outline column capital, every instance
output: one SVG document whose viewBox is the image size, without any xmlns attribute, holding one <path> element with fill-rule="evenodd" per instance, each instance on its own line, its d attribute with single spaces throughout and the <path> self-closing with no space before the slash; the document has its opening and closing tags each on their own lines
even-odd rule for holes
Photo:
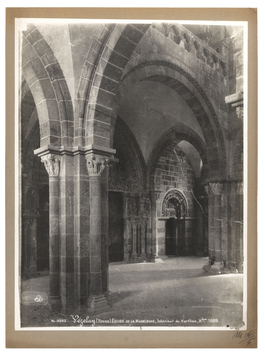
<svg viewBox="0 0 265 355">
<path fill-rule="evenodd" d="M 50 176 L 59 176 L 60 172 L 60 160 L 58 156 L 53 154 L 46 154 L 48 155 L 41 156 L 41 161 L 43 162 L 47 172 L 49 175 Z"/>
<path fill-rule="evenodd" d="M 220 195 L 222 192 L 223 188 L 223 184 L 219 182 L 214 182 L 216 183 L 209 183 L 210 188 L 213 194 L 216 195 Z"/>
<path fill-rule="evenodd" d="M 219 182 L 212 182 L 207 185 L 205 186 L 204 187 L 207 194 L 208 195 L 220 195 L 222 193 L 223 187 L 223 183 Z"/>
<path fill-rule="evenodd" d="M 86 155 L 86 161 L 88 173 L 90 177 L 93 176 L 101 176 L 106 166 L 108 166 L 108 163 L 109 159 L 101 155 L 89 154 L 90 155 Z"/>
</svg>

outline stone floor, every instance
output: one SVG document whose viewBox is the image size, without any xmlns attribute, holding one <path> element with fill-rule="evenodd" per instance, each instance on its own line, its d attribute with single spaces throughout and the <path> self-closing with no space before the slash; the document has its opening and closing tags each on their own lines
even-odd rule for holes
<svg viewBox="0 0 265 355">
<path fill-rule="evenodd" d="M 110 306 L 109 310 L 103 313 L 94 315 L 84 306 L 68 314 L 63 314 L 52 311 L 49 303 L 45 305 L 21 305 L 21 325 L 27 327 L 98 326 L 138 326 L 210 327 L 222 327 L 237 328 L 243 325 L 242 317 L 243 311 L 243 274 L 227 274 L 209 273 L 201 268 L 207 263 L 207 258 L 201 257 L 164 257 L 159 263 L 146 263 L 132 264 L 116 263 L 110 264 L 109 273 L 110 287 L 109 302 Z M 22 291 L 29 291 L 46 292 L 49 288 L 49 275 L 31 279 L 22 282 Z"/>
</svg>

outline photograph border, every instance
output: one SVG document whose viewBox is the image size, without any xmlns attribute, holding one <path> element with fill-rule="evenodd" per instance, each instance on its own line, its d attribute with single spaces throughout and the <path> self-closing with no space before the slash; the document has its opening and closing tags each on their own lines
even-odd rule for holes
<svg viewBox="0 0 265 355">
<path fill-rule="evenodd" d="M 11 348 L 17 347 L 24 348 L 164 348 L 241 348 L 247 347 L 245 339 L 251 334 L 253 339 L 248 348 L 257 346 L 257 185 L 257 10 L 244 8 L 216 8 L 75 8 L 6 8 L 6 15 L 6 347 Z M 37 338 L 35 331 L 23 330 L 15 331 L 15 238 L 15 212 L 16 208 L 15 183 L 15 125 L 15 99 L 17 95 L 15 91 L 15 18 L 57 18 L 96 19 L 173 20 L 228 21 L 248 21 L 248 101 L 247 125 L 248 139 L 247 164 L 248 171 L 247 182 L 247 199 L 248 203 L 247 228 L 248 241 L 247 256 L 247 273 L 248 277 L 247 284 L 247 329 L 239 332 L 228 330 L 180 330 L 176 329 L 158 330 L 104 330 L 104 337 L 102 337 L 102 330 L 82 331 L 71 329 L 71 337 L 67 329 L 38 332 Z"/>
</svg>

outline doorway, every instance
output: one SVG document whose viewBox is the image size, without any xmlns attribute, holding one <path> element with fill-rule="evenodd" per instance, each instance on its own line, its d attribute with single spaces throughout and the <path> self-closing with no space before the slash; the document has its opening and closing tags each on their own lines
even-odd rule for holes
<svg viewBox="0 0 265 355">
<path fill-rule="evenodd" d="M 177 255 L 182 255 L 183 249 L 184 229 L 183 220 L 175 218 L 169 218 L 166 223 L 166 229 L 165 254 L 169 256 L 172 255 L 176 256 Z"/>
<path fill-rule="evenodd" d="M 171 218 L 167 220 L 166 225 L 166 255 L 176 255 L 177 249 L 177 243 L 178 231 L 177 220 L 173 218 Z"/>
</svg>

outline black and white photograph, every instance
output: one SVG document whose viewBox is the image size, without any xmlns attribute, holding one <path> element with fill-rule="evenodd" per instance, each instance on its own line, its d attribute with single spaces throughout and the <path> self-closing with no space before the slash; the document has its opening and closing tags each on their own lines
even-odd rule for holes
<svg viewBox="0 0 265 355">
<path fill-rule="evenodd" d="M 245 330 L 247 325 L 247 250 L 248 238 L 246 225 L 247 207 L 246 193 L 247 181 L 246 153 L 247 149 L 248 27 L 245 21 L 171 21 L 57 19 L 45 18 L 18 18 L 16 22 L 16 92 L 17 96 L 16 119 L 17 184 L 16 283 L 16 330 L 78 329 L 83 330 L 104 329 L 235 330 Z M 241 340 L 249 344 L 256 338 L 253 334 Z"/>
</svg>

